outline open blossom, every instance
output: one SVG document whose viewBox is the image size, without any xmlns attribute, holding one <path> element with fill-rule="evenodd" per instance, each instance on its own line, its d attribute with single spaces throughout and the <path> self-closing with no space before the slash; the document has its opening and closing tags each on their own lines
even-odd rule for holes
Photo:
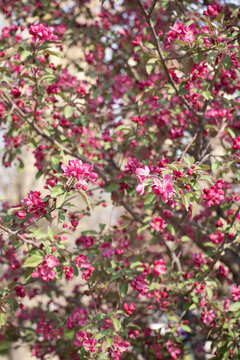
<svg viewBox="0 0 240 360">
<path fill-rule="evenodd" d="M 63 328 L 59 327 L 61 328 L 54 329 L 51 323 L 49 322 L 45 322 L 43 317 L 37 325 L 36 334 L 43 336 L 44 341 L 48 341 L 52 339 L 56 340 L 60 337 L 63 336 Z"/>
<path fill-rule="evenodd" d="M 144 277 L 145 276 L 139 275 L 137 278 L 132 281 L 131 285 L 135 291 L 136 290 L 139 294 L 143 295 L 146 295 L 148 291 L 148 284 Z"/>
<path fill-rule="evenodd" d="M 201 322 L 205 323 L 205 324 L 210 326 L 214 325 L 212 324 L 214 320 L 215 316 L 214 312 L 213 310 L 209 310 L 208 312 L 203 311 L 202 313 L 201 311 Z"/>
<path fill-rule="evenodd" d="M 61 168 L 63 172 L 63 176 L 65 176 L 69 178 L 71 177 L 75 177 L 76 178 L 78 182 L 76 185 L 77 188 L 80 189 L 82 188 L 85 192 L 87 189 L 87 182 L 89 181 L 93 183 L 94 184 L 96 184 L 97 174 L 94 172 L 92 172 L 93 166 L 87 163 L 84 163 L 80 160 L 76 159 L 74 160 L 69 160 L 68 165 L 62 165 Z"/>
<path fill-rule="evenodd" d="M 71 314 L 69 318 L 67 318 L 67 321 L 66 328 L 72 328 L 75 326 L 80 326 L 84 325 L 87 320 L 87 311 L 81 308 L 77 307 Z"/>
<path fill-rule="evenodd" d="M 162 183 L 158 178 L 154 178 L 153 181 L 152 191 L 157 195 L 157 197 L 161 196 L 161 200 L 165 203 L 167 203 L 169 199 L 171 199 L 174 195 L 175 191 L 173 187 L 173 183 L 171 181 L 171 176 L 170 174 L 166 174 L 164 177 Z"/>
<path fill-rule="evenodd" d="M 56 276 L 57 275 L 53 268 L 57 266 L 59 262 L 57 258 L 54 256 L 50 254 L 47 256 L 45 256 L 44 260 L 35 270 L 31 275 L 34 278 L 41 277 L 43 281 L 49 281 L 53 280 Z"/>
<path fill-rule="evenodd" d="M 87 280 L 91 277 L 93 272 L 94 272 L 95 268 L 90 265 L 91 264 L 87 262 L 87 257 L 84 255 L 78 255 L 80 256 L 76 256 L 74 260 L 77 266 L 82 270 L 84 270 L 82 274 L 82 276 L 83 280 Z"/>
<path fill-rule="evenodd" d="M 181 40 L 186 42 L 187 43 L 193 42 L 195 40 L 196 36 L 197 33 L 198 35 L 198 31 L 195 24 L 194 23 L 190 24 L 192 25 L 186 26 L 182 23 L 176 22 L 175 23 L 173 26 L 170 26 L 170 29 L 166 35 L 167 35 L 166 40 L 166 47 L 168 48 L 174 40 Z"/>
<path fill-rule="evenodd" d="M 208 190 L 207 188 L 203 189 L 204 195 L 203 193 L 203 198 L 205 201 L 204 203 L 205 207 L 210 207 L 215 205 L 219 205 L 225 198 L 225 194 L 223 189 L 222 191 L 222 188 L 224 184 L 223 180 L 219 179 L 214 186 L 211 186 Z"/>
<path fill-rule="evenodd" d="M 41 215 L 45 215 L 47 211 L 46 211 L 45 207 L 49 206 L 48 205 L 48 201 L 42 201 L 42 199 L 40 197 L 41 193 L 38 191 L 30 191 L 27 198 L 22 199 L 21 202 L 23 204 L 27 206 L 27 211 L 31 214 L 32 214 L 35 219 Z M 20 214 L 23 215 L 23 212 Z"/>
<path fill-rule="evenodd" d="M 151 220 L 151 225 L 152 229 L 159 232 L 164 229 L 166 225 L 165 224 L 164 218 L 163 220 L 161 217 L 155 217 L 157 218 L 153 218 L 152 222 Z"/>
<path fill-rule="evenodd" d="M 166 345 L 169 353 L 170 353 L 171 357 L 172 360 L 176 360 L 179 359 L 179 355 L 181 354 L 181 350 L 174 344 L 172 340 L 169 340 Z"/>
<path fill-rule="evenodd" d="M 81 331 L 76 334 L 76 339 L 73 344 L 79 347 L 83 346 L 84 350 L 89 351 L 93 353 L 96 351 L 96 347 L 95 346 L 97 342 L 97 340 L 93 338 L 92 339 L 92 334 L 85 331 Z"/>
<path fill-rule="evenodd" d="M 64 266 L 62 268 L 63 272 L 64 271 L 66 279 L 68 282 L 71 282 L 73 278 L 73 271 L 72 267 Z"/>
<path fill-rule="evenodd" d="M 210 235 L 209 237 L 212 242 L 212 243 L 217 244 L 222 244 L 224 238 L 224 234 L 220 233 L 222 232 L 217 232 L 215 233 Z"/>
<path fill-rule="evenodd" d="M 114 338 L 114 342 L 112 345 L 108 350 L 110 357 L 110 359 L 116 360 L 120 360 L 121 358 L 122 353 L 125 352 L 130 345 L 131 344 L 127 341 L 124 341 L 116 337 Z"/>
<path fill-rule="evenodd" d="M 32 35 L 32 38 L 34 41 L 38 39 L 40 42 L 47 41 L 53 41 L 57 40 L 57 36 L 53 34 L 54 30 L 54 28 L 52 27 L 48 27 L 44 24 L 34 24 L 30 26 L 29 34 Z"/>
<path fill-rule="evenodd" d="M 146 166 L 142 167 L 144 168 L 137 168 L 135 171 L 137 177 L 140 182 L 142 182 L 148 177 L 150 173 L 150 169 Z"/>
<path fill-rule="evenodd" d="M 234 301 L 239 301 L 240 295 L 240 284 L 237 288 L 233 283 L 232 288 L 232 297 Z"/>
<path fill-rule="evenodd" d="M 157 260 L 154 260 L 153 266 L 154 264 L 154 270 L 153 274 L 157 276 L 161 275 L 166 273 L 166 263 L 161 259 Z"/>
</svg>

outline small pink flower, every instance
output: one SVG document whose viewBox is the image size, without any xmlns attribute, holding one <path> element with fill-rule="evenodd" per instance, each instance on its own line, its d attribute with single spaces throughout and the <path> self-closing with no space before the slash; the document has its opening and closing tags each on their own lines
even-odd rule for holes
<svg viewBox="0 0 240 360">
<path fill-rule="evenodd" d="M 143 195 L 145 186 L 143 183 L 141 183 L 136 186 L 136 190 L 140 196 Z"/>
<path fill-rule="evenodd" d="M 232 288 L 232 297 L 234 301 L 239 301 L 240 293 L 240 284 L 237 288 L 233 283 Z"/>
<path fill-rule="evenodd" d="M 161 217 L 157 217 L 155 218 L 151 221 L 151 226 L 154 230 L 159 232 L 164 229 L 166 225 L 165 224 L 164 218 L 163 220 Z"/>
<path fill-rule="evenodd" d="M 167 203 L 169 199 L 171 199 L 174 195 L 175 191 L 173 185 L 171 181 L 171 176 L 170 174 L 166 174 L 164 177 L 162 183 L 158 178 L 154 178 L 153 181 L 152 191 L 159 197 L 160 195 L 162 200 L 165 203 Z"/>
<path fill-rule="evenodd" d="M 66 278 L 67 281 L 70 282 L 72 281 L 73 277 L 73 270 L 72 268 L 67 266 L 63 266 L 62 269 L 64 271 Z"/>
<path fill-rule="evenodd" d="M 148 177 L 150 173 L 150 169 L 146 166 L 142 167 L 144 168 L 137 168 L 135 171 L 136 174 L 139 181 L 142 182 Z"/>
<path fill-rule="evenodd" d="M 154 270 L 153 274 L 156 276 L 162 275 L 166 273 L 166 263 L 161 259 L 157 260 L 155 260 L 153 264 L 154 266 Z"/>
</svg>

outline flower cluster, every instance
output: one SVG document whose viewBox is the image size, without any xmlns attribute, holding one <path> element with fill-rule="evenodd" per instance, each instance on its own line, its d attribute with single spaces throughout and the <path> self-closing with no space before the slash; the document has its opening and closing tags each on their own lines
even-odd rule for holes
<svg viewBox="0 0 240 360">
<path fill-rule="evenodd" d="M 123 308 L 128 315 L 132 315 L 132 314 L 135 309 L 135 305 L 133 303 L 127 304 L 129 303 L 124 303 Z"/>
<path fill-rule="evenodd" d="M 154 178 L 153 181 L 152 191 L 157 195 L 157 198 L 161 197 L 161 199 L 163 203 L 167 203 L 168 201 L 169 200 L 173 198 L 175 191 L 173 185 L 173 184 L 171 181 L 171 176 L 172 175 L 169 174 L 165 175 L 162 182 L 157 178 Z"/>
<path fill-rule="evenodd" d="M 45 256 L 44 260 L 35 270 L 31 275 L 34 278 L 41 277 L 43 281 L 49 281 L 53 280 L 56 276 L 57 275 L 55 271 L 52 269 L 54 268 L 58 265 L 59 261 L 58 261 L 57 257 L 54 256 L 50 254 L 47 256 Z"/>
<path fill-rule="evenodd" d="M 77 307 L 71 314 L 69 318 L 67 318 L 66 328 L 72 328 L 75 326 L 80 326 L 84 325 L 87 320 L 87 311 L 81 308 Z"/>
<path fill-rule="evenodd" d="M 187 43 L 190 43 L 194 41 L 198 32 L 198 31 L 195 24 L 193 22 L 191 25 L 187 26 L 182 23 L 177 22 L 172 26 L 170 26 L 170 30 L 167 32 L 166 36 L 166 48 L 168 48 L 174 40 L 181 40 Z"/>
<path fill-rule="evenodd" d="M 43 317 L 37 325 L 36 333 L 39 335 L 43 336 L 44 341 L 48 341 L 52 339 L 56 340 L 60 337 L 63 336 L 63 328 L 54 329 L 51 323 L 49 322 L 45 322 Z"/>
<path fill-rule="evenodd" d="M 225 198 L 225 194 L 223 189 L 222 191 L 222 188 L 224 184 L 223 180 L 219 180 L 214 184 L 216 185 L 212 186 L 208 189 L 207 188 L 203 189 L 204 195 L 203 193 L 203 198 L 205 201 L 204 205 L 207 207 L 209 207 L 220 204 Z"/>
<path fill-rule="evenodd" d="M 172 181 L 171 180 L 171 176 L 170 174 L 166 174 L 163 178 L 162 182 L 156 177 L 153 178 L 152 183 L 153 183 L 152 188 L 153 193 L 157 195 L 157 198 L 161 197 L 161 200 L 165 203 L 166 203 L 172 198 L 173 198 L 175 192 Z M 147 180 L 151 177 L 150 174 L 150 169 L 146 166 L 142 167 L 144 168 L 137 168 L 135 171 L 137 177 L 140 183 L 136 187 L 136 191 L 140 194 L 138 195 L 143 195 L 145 187 L 148 184 L 144 181 Z"/>
<path fill-rule="evenodd" d="M 116 337 L 115 336 L 113 345 L 110 347 L 108 351 L 111 359 L 116 360 L 120 360 L 121 358 L 122 353 L 125 352 L 130 345 L 131 344 L 127 341 L 124 341 Z"/>
<path fill-rule="evenodd" d="M 80 245 L 85 249 L 86 249 L 92 246 L 95 242 L 94 238 L 92 237 L 88 237 L 83 235 L 81 236 L 80 237 L 76 239 L 76 245 Z"/>
<path fill-rule="evenodd" d="M 222 232 L 217 232 L 215 233 L 210 235 L 209 237 L 212 242 L 212 243 L 217 244 L 222 244 L 224 238 L 224 234 L 220 233 Z"/>
<path fill-rule="evenodd" d="M 39 42 L 48 41 L 55 41 L 57 40 L 57 36 L 53 34 L 54 30 L 54 28 L 52 27 L 48 27 L 44 24 L 35 24 L 31 25 L 29 30 L 29 34 L 32 35 L 32 40 L 36 41 L 38 38 Z"/>
<path fill-rule="evenodd" d="M 70 178 L 76 178 L 78 182 L 77 181 L 76 187 L 77 189 L 81 189 L 85 191 L 87 190 L 87 182 L 89 181 L 93 183 L 94 184 L 96 184 L 97 175 L 96 173 L 92 171 L 93 167 L 93 166 L 87 163 L 83 163 L 81 160 L 75 159 L 77 160 L 69 160 L 68 165 L 62 165 L 61 167 L 63 174 L 63 176 Z"/>
<path fill-rule="evenodd" d="M 76 340 L 74 341 L 74 345 L 78 346 L 76 347 L 82 347 L 83 345 L 84 350 L 89 351 L 93 353 L 96 351 L 96 346 L 97 340 L 94 338 L 93 338 L 91 333 L 87 333 L 86 331 L 81 331 L 76 334 Z"/>
<path fill-rule="evenodd" d="M 77 255 L 74 260 L 77 266 L 82 270 L 83 270 L 82 275 L 83 280 L 87 280 L 91 277 L 93 272 L 94 272 L 95 268 L 91 266 L 89 262 L 87 262 L 87 257 L 84 255 Z"/>
<path fill-rule="evenodd" d="M 222 10 L 222 6 L 221 6 L 218 4 L 214 2 L 211 5 L 207 6 L 207 11 L 204 11 L 203 14 L 207 16 L 209 16 L 216 17 L 221 10 Z"/>
<path fill-rule="evenodd" d="M 44 201 L 40 198 L 41 193 L 38 191 L 30 191 L 27 198 L 21 199 L 21 203 L 25 205 L 27 208 L 25 212 L 25 210 L 20 210 L 17 212 L 17 216 L 22 219 L 26 217 L 26 212 L 27 211 L 28 213 L 32 214 L 34 218 L 38 218 L 41 214 L 45 216 L 47 212 L 46 209 L 49 205 L 48 200 Z"/>
</svg>

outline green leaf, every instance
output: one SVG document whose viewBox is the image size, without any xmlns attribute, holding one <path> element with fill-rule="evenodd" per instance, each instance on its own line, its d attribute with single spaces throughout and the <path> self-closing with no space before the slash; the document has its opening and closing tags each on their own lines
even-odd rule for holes
<svg viewBox="0 0 240 360">
<path fill-rule="evenodd" d="M 105 192 L 112 192 L 117 190 L 120 186 L 118 183 L 112 183 L 105 188 Z"/>
<path fill-rule="evenodd" d="M 230 304 L 229 311 L 234 312 L 240 310 L 240 302 L 237 302 L 235 303 L 231 305 Z"/>
<path fill-rule="evenodd" d="M 45 52 L 50 55 L 55 56 L 61 58 L 63 58 L 63 55 L 61 53 L 54 51 L 50 50 L 46 50 Z"/>
<path fill-rule="evenodd" d="M 227 128 L 226 131 L 227 132 L 230 134 L 233 139 L 236 137 L 235 133 L 234 132 L 231 128 Z"/>
<path fill-rule="evenodd" d="M 7 317 L 6 313 L 2 312 L 0 314 L 0 328 L 5 325 L 7 318 Z"/>
<path fill-rule="evenodd" d="M 78 191 L 78 192 L 81 196 L 85 203 L 89 208 L 92 212 L 93 209 L 91 203 L 90 203 L 87 195 L 85 191 L 81 190 Z"/>
<path fill-rule="evenodd" d="M 207 59 L 206 59 L 209 64 L 213 63 L 216 58 L 218 54 L 219 53 L 213 52 L 212 52 L 208 54 Z"/>
<path fill-rule="evenodd" d="M 65 106 L 64 111 L 64 115 L 66 118 L 70 118 L 73 114 L 74 110 L 74 107 L 70 105 L 66 105 L 68 106 Z"/>
<path fill-rule="evenodd" d="M 58 214 L 58 222 L 60 222 L 61 223 L 65 221 L 65 214 L 64 210 L 60 210 Z"/>
<path fill-rule="evenodd" d="M 153 70 L 155 66 L 155 64 L 158 59 L 159 58 L 151 58 L 151 59 L 147 61 L 146 67 L 146 71 L 149 76 Z"/>
<path fill-rule="evenodd" d="M 34 268 L 38 266 L 43 260 L 43 256 L 35 254 L 35 255 L 30 256 L 24 263 L 22 266 L 23 268 L 28 267 L 34 267 Z"/>
<path fill-rule="evenodd" d="M 181 242 L 186 242 L 190 241 L 190 238 L 187 236 L 182 236 L 181 238 Z"/>
<path fill-rule="evenodd" d="M 128 289 L 128 284 L 127 282 L 123 282 L 122 284 L 121 282 L 120 289 L 120 293 L 121 297 L 125 297 L 127 293 Z"/>
<path fill-rule="evenodd" d="M 188 210 L 190 204 L 190 200 L 189 197 L 183 194 L 182 194 L 181 198 L 182 198 L 183 205 L 185 206 L 186 210 Z"/>
<path fill-rule="evenodd" d="M 59 168 L 59 158 L 57 157 L 51 157 L 51 168 L 55 170 L 58 170 Z"/>
<path fill-rule="evenodd" d="M 197 202 L 195 201 L 193 201 L 192 206 L 192 218 L 193 218 L 198 215 L 199 211 L 199 207 Z"/>
<path fill-rule="evenodd" d="M 56 197 L 63 194 L 65 192 L 64 187 L 63 185 L 58 185 L 54 187 L 51 193 L 51 197 L 55 198 Z"/>
<path fill-rule="evenodd" d="M 115 130 L 114 128 L 114 133 L 119 132 L 117 131 L 125 130 L 129 132 L 131 129 L 129 126 L 123 125 L 118 126 Z"/>
<path fill-rule="evenodd" d="M 186 324 L 182 324 L 181 326 L 182 330 L 183 330 L 190 333 L 191 332 L 191 328 L 187 325 Z"/>
<path fill-rule="evenodd" d="M 149 224 L 146 224 L 142 226 L 143 227 L 138 228 L 137 233 L 138 235 L 143 231 L 149 227 Z"/>
<path fill-rule="evenodd" d="M 143 262 L 137 261 L 135 262 L 130 265 L 130 269 L 132 269 L 136 267 L 144 265 L 141 263 Z"/>
<path fill-rule="evenodd" d="M 66 199 L 67 193 L 67 192 L 63 193 L 62 195 L 58 195 L 56 201 L 56 208 L 60 208 L 62 206 Z"/>
<path fill-rule="evenodd" d="M 144 202 L 144 206 L 153 205 L 156 201 L 156 195 L 154 193 L 150 193 L 149 196 L 148 194 Z"/>
<path fill-rule="evenodd" d="M 229 55 L 225 55 L 224 58 L 223 64 L 226 71 L 230 70 L 230 69 L 232 65 L 231 57 Z"/>
<path fill-rule="evenodd" d="M 107 337 L 106 342 L 107 340 L 107 348 L 109 348 L 113 343 L 113 338 L 111 338 Z"/>
<path fill-rule="evenodd" d="M 27 59 L 32 53 L 28 50 L 23 50 L 23 51 L 20 56 L 20 60 L 23 61 Z"/>
<path fill-rule="evenodd" d="M 213 98 L 210 91 L 208 90 L 204 91 L 202 91 L 202 94 L 206 100 L 209 100 Z"/>
<path fill-rule="evenodd" d="M 120 330 L 122 326 L 121 327 L 121 323 L 117 318 L 113 318 L 112 320 L 113 322 L 114 328 L 115 326 L 116 331 L 119 331 Z"/>
</svg>

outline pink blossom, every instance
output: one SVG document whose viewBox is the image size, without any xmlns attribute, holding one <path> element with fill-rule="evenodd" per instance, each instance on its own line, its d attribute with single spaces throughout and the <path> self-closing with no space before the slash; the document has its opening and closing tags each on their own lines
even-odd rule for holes
<svg viewBox="0 0 240 360">
<path fill-rule="evenodd" d="M 121 358 L 122 353 L 125 352 L 130 345 L 131 344 L 127 341 L 124 341 L 118 338 L 119 337 L 114 337 L 114 342 L 110 348 L 108 350 L 110 358 L 114 360 L 120 360 Z"/>
<path fill-rule="evenodd" d="M 143 183 L 141 183 L 136 186 L 136 190 L 140 196 L 143 195 L 145 187 L 145 184 Z"/>
<path fill-rule="evenodd" d="M 154 260 L 153 266 L 154 264 L 154 270 L 153 274 L 156 276 L 162 275 L 166 273 L 166 263 L 161 259 L 157 260 Z"/>
<path fill-rule="evenodd" d="M 137 278 L 132 281 L 131 285 L 134 289 L 135 290 L 139 292 L 139 294 L 144 295 L 146 295 L 148 291 L 148 284 L 145 279 L 142 275 L 139 275 Z"/>
<path fill-rule="evenodd" d="M 11 91 L 10 94 L 11 92 L 11 96 L 12 94 L 14 98 L 17 98 L 21 96 L 21 90 L 20 92 L 19 87 L 14 86 Z"/>
<path fill-rule="evenodd" d="M 161 196 L 162 201 L 165 203 L 167 203 L 169 199 L 171 199 L 174 195 L 175 191 L 173 187 L 173 185 L 171 181 L 171 176 L 172 175 L 169 174 L 165 175 L 162 182 L 157 178 L 155 178 L 153 179 L 153 183 L 152 190 L 158 197 Z"/>
<path fill-rule="evenodd" d="M 217 244 L 222 244 L 224 238 L 224 234 L 220 233 L 222 232 L 217 232 L 215 233 L 210 235 L 209 237 L 212 242 L 212 243 Z"/>
<path fill-rule="evenodd" d="M 33 36 L 32 39 L 32 40 L 36 41 L 37 39 L 41 42 L 46 41 L 55 41 L 57 40 L 57 36 L 53 34 L 54 30 L 54 28 L 52 27 L 48 27 L 44 24 L 35 24 L 30 26 L 29 34 Z"/>
<path fill-rule="evenodd" d="M 53 280 L 56 276 L 57 275 L 55 271 L 53 270 L 52 269 L 57 266 L 59 262 L 57 258 L 55 257 L 50 254 L 47 256 L 45 256 L 44 260 L 35 270 L 30 276 L 34 278 L 41 277 L 43 281 L 49 281 Z"/>
<path fill-rule="evenodd" d="M 84 325 L 87 320 L 87 311 L 81 308 L 77 307 L 71 314 L 69 318 L 67 318 L 67 321 L 66 328 L 72 328 L 75 326 L 80 326 Z"/>
<path fill-rule="evenodd" d="M 64 271 L 66 278 L 68 282 L 71 282 L 73 278 L 73 270 L 72 268 L 67 266 L 63 266 L 62 269 Z"/>
<path fill-rule="evenodd" d="M 93 353 L 96 351 L 96 347 L 95 346 L 97 342 L 97 340 L 93 338 L 92 339 L 92 334 L 85 331 L 81 331 L 76 334 L 76 339 L 73 344 L 79 347 L 83 346 L 84 350 L 89 351 Z"/>
<path fill-rule="evenodd" d="M 239 301 L 240 293 L 240 284 L 237 288 L 233 283 L 232 288 L 232 297 L 234 301 Z"/>
<path fill-rule="evenodd" d="M 132 315 L 132 314 L 135 309 L 135 305 L 133 303 L 127 304 L 129 303 L 124 303 L 123 308 L 128 315 Z"/>
<path fill-rule="evenodd" d="M 32 214 L 34 218 L 36 218 L 40 216 L 40 213 L 44 215 L 46 214 L 46 209 L 44 208 L 48 206 L 48 201 L 42 201 L 42 199 L 40 197 L 41 193 L 38 191 L 30 191 L 27 198 L 22 199 L 21 202 L 23 204 L 27 206 L 27 211 L 31 214 Z"/>
<path fill-rule="evenodd" d="M 152 222 L 151 220 L 151 226 L 153 230 L 154 228 L 154 230 L 159 232 L 164 229 L 166 225 L 165 224 L 164 218 L 163 220 L 161 217 L 155 217 L 157 218 L 153 218 Z"/>
<path fill-rule="evenodd" d="M 201 312 L 201 321 L 207 325 L 211 326 L 214 324 L 212 324 L 214 320 L 215 316 L 214 311 L 212 310 L 210 310 L 206 312 Z"/>
<path fill-rule="evenodd" d="M 172 340 L 169 340 L 166 345 L 169 353 L 170 353 L 171 357 L 171 359 L 175 360 L 179 359 L 179 355 L 181 354 L 181 350 L 177 347 L 178 346 L 174 344 Z"/>
<path fill-rule="evenodd" d="M 74 160 L 69 160 L 68 165 L 62 165 L 61 168 L 63 172 L 63 176 L 65 176 L 69 178 L 74 177 L 76 178 L 78 182 L 76 186 L 79 190 L 81 187 L 84 191 L 87 190 L 87 182 L 89 181 L 93 183 L 94 184 L 96 184 L 97 174 L 93 172 L 92 173 L 93 166 L 87 163 L 84 163 L 80 160 L 76 159 Z"/>
<path fill-rule="evenodd" d="M 139 181 L 142 182 L 148 177 L 150 173 L 150 169 L 146 166 L 142 167 L 144 168 L 137 168 L 135 171 L 136 174 Z"/>
</svg>

